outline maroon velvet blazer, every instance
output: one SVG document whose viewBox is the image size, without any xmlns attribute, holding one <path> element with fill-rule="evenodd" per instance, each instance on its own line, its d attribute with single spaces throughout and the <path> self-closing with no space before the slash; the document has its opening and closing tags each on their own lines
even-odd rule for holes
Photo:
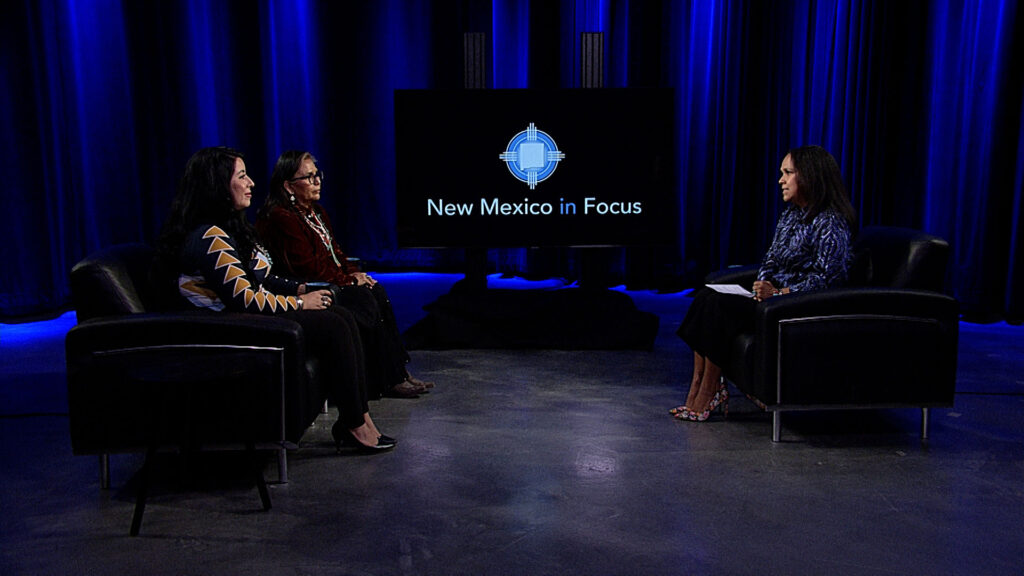
<svg viewBox="0 0 1024 576">
<path fill-rule="evenodd" d="M 329 217 L 319 204 L 313 203 L 313 209 L 330 233 L 332 249 L 342 266 L 336 265 L 330 253 L 317 232 L 296 212 L 280 206 L 273 208 L 267 216 L 258 220 L 256 224 L 257 230 L 274 260 L 275 270 L 305 281 L 326 281 L 341 286 L 355 284 L 355 278 L 351 275 L 359 271 L 358 267 L 347 260 L 346 256 L 337 243 Z"/>
</svg>

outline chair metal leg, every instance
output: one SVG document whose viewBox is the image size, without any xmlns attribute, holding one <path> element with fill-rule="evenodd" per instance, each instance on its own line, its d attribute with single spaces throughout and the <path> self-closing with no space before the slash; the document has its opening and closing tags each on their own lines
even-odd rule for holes
<svg viewBox="0 0 1024 576">
<path fill-rule="evenodd" d="M 926 440 L 928 439 L 929 417 L 929 409 L 926 407 L 922 407 L 922 416 L 921 439 Z"/>
<path fill-rule="evenodd" d="M 140 471 L 139 485 L 136 496 L 136 503 L 133 515 L 130 531 L 130 536 L 137 536 L 139 533 L 146 503 L 150 481 L 151 469 L 152 461 L 155 457 L 156 451 L 156 447 L 151 447 L 147 450 L 141 473 Z"/>
<path fill-rule="evenodd" d="M 287 449 L 283 447 L 278 450 L 278 481 L 280 484 L 284 484 L 288 483 Z"/>
<path fill-rule="evenodd" d="M 272 505 L 268 489 L 263 473 L 263 468 L 253 442 L 249 442 L 246 446 L 246 454 L 250 461 L 250 465 L 252 469 L 264 511 L 271 509 Z"/>
<path fill-rule="evenodd" d="M 781 412 L 776 410 L 777 411 L 773 411 L 772 422 L 772 442 L 780 442 L 781 438 Z"/>
<path fill-rule="evenodd" d="M 110 477 L 109 454 L 104 453 L 99 455 L 100 488 L 104 490 L 109 489 L 110 485 Z"/>
</svg>

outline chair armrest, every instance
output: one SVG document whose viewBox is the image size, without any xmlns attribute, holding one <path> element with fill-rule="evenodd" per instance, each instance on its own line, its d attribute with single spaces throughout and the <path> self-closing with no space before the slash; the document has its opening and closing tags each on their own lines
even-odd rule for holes
<svg viewBox="0 0 1024 576">
<path fill-rule="evenodd" d="M 951 405 L 955 387 L 959 312 L 956 300 L 941 293 L 920 290 L 858 287 L 834 289 L 777 296 L 760 303 L 756 308 L 755 329 L 756 341 L 753 370 L 765 379 L 754 393 L 768 404 L 793 405 Z"/>
<path fill-rule="evenodd" d="M 186 419 L 205 425 L 204 438 L 237 439 L 246 427 L 261 443 L 298 439 L 309 423 L 309 406 L 323 405 L 317 389 L 307 384 L 303 330 L 298 323 L 286 318 L 243 314 L 190 311 L 178 313 L 153 313 L 89 319 L 70 330 L 65 340 L 72 447 L 76 454 L 127 451 L 146 446 L 154 437 L 169 435 L 183 418 L 177 416 L 186 405 L 193 414 Z"/>
<path fill-rule="evenodd" d="M 66 339 L 67 354 L 108 349 L 144 346 L 187 344 L 221 344 L 287 347 L 294 346 L 303 347 L 303 336 L 300 324 L 285 318 L 237 313 L 212 313 L 201 311 L 189 311 L 173 313 L 148 313 L 123 316 L 96 318 L 82 322 L 70 330 Z"/>
<path fill-rule="evenodd" d="M 881 315 L 940 319 L 945 322 L 957 323 L 959 312 L 958 302 L 953 298 L 937 292 L 918 290 L 865 287 L 831 289 L 804 293 L 794 293 L 773 297 L 762 302 L 757 309 L 757 328 L 761 330 L 782 320 L 829 316 L 858 315 Z"/>
<path fill-rule="evenodd" d="M 200 376 L 210 378 L 235 376 L 257 370 L 251 358 L 246 360 L 246 349 L 252 355 L 261 349 L 269 353 L 276 350 L 284 366 L 278 366 L 277 371 L 284 370 L 286 380 L 299 379 L 305 356 L 303 332 L 299 324 L 286 318 L 238 313 L 215 313 L 198 310 L 172 313 L 150 313 L 98 318 L 85 321 L 70 330 L 65 339 L 66 356 L 69 384 L 78 382 L 79 373 L 95 374 L 100 365 L 115 362 L 125 374 L 144 380 L 156 381 L 193 380 Z"/>
</svg>

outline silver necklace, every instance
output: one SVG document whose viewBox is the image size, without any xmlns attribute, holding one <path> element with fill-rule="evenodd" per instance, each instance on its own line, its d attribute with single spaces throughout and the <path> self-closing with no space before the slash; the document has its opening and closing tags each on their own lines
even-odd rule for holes
<svg viewBox="0 0 1024 576">
<path fill-rule="evenodd" d="M 304 214 L 305 222 L 315 231 L 319 237 L 334 261 L 337 267 L 341 268 L 341 264 L 333 248 L 330 233 L 319 217 L 315 210 L 311 210 L 312 217 L 308 214 Z"/>
</svg>

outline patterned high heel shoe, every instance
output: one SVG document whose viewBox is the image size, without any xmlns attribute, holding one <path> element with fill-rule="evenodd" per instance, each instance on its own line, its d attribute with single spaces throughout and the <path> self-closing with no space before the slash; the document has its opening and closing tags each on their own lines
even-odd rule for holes
<svg viewBox="0 0 1024 576">
<path fill-rule="evenodd" d="M 669 413 L 677 419 L 688 419 L 691 411 L 685 403 L 669 410 Z M 690 387 L 692 391 L 699 384 L 700 380 L 700 374 L 695 374 L 695 378 Z"/>
<path fill-rule="evenodd" d="M 709 405 L 708 410 L 712 412 L 721 405 L 724 416 L 728 416 L 728 407 L 729 393 L 725 384 L 723 383 Z"/>
<path fill-rule="evenodd" d="M 727 417 L 728 411 L 728 402 L 729 396 L 728 389 L 723 384 L 715 394 L 709 404 L 707 409 L 699 413 L 694 411 L 689 411 L 687 419 L 694 422 L 703 422 L 708 420 L 713 412 L 720 407 L 723 411 L 723 415 Z"/>
</svg>

